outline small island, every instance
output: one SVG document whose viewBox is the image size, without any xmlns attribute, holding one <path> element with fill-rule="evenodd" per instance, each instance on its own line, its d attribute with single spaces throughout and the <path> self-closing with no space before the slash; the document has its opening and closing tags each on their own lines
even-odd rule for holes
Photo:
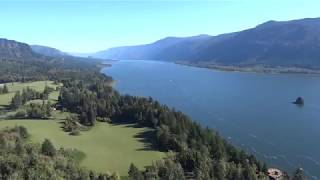
<svg viewBox="0 0 320 180">
<path fill-rule="evenodd" d="M 304 105 L 304 99 L 302 97 L 298 97 L 296 100 L 296 101 L 293 102 L 293 104 L 302 105 Z"/>
</svg>

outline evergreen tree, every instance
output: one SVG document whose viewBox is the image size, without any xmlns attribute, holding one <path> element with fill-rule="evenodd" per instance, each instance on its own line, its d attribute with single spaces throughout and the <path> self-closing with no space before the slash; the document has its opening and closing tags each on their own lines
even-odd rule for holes
<svg viewBox="0 0 320 180">
<path fill-rule="evenodd" d="M 52 111 L 51 107 L 50 102 L 46 103 L 43 101 L 42 105 L 41 105 L 37 103 L 30 103 L 27 107 L 27 114 L 29 118 L 33 118 L 40 119 L 49 118 L 51 115 L 51 111 Z"/>
<path fill-rule="evenodd" d="M 131 162 L 128 173 L 130 179 L 135 180 L 143 180 L 143 178 L 142 174 L 136 166 L 132 163 Z"/>
<path fill-rule="evenodd" d="M 18 109 L 22 104 L 22 100 L 20 92 L 21 91 L 17 91 L 12 99 L 11 104 L 11 108 L 16 109 Z"/>
<path fill-rule="evenodd" d="M 8 88 L 6 84 L 4 84 L 2 91 L 3 95 L 4 94 L 10 93 L 9 92 Z"/>
<path fill-rule="evenodd" d="M 24 126 L 19 126 L 18 129 L 19 134 L 21 138 L 25 138 L 24 139 L 29 137 L 29 134 L 27 130 Z"/>
<path fill-rule="evenodd" d="M 55 157 L 56 151 L 56 150 L 54 146 L 51 142 L 50 140 L 46 139 L 45 140 L 42 144 L 41 149 L 42 154 L 53 157 L 54 155 Z"/>
<path fill-rule="evenodd" d="M 266 175 L 268 172 L 267 164 L 265 163 L 263 163 L 262 172 L 264 172 Z"/>
<path fill-rule="evenodd" d="M 306 180 L 307 179 L 304 174 L 304 170 L 302 168 L 298 168 L 295 172 L 293 176 L 292 180 Z"/>
<path fill-rule="evenodd" d="M 25 150 L 24 145 L 23 147 L 23 142 L 19 139 L 17 139 L 15 146 L 15 152 L 19 155 L 20 155 L 24 154 Z"/>
<path fill-rule="evenodd" d="M 43 105 L 45 113 L 44 113 L 46 118 L 50 117 L 51 115 L 52 110 L 50 101 L 47 102 L 47 103 Z"/>
<path fill-rule="evenodd" d="M 257 178 L 256 172 L 254 168 L 248 164 L 245 164 L 245 167 L 243 173 L 243 178 L 247 180 L 256 180 Z"/>
<path fill-rule="evenodd" d="M 219 161 L 214 163 L 214 173 L 216 178 L 219 179 L 225 179 L 226 174 L 226 170 L 224 164 L 225 163 L 221 160 Z"/>
</svg>

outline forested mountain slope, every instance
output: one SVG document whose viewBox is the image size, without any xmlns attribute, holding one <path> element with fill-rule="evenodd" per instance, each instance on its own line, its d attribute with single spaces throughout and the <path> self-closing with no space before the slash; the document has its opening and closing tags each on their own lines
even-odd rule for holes
<svg viewBox="0 0 320 180">
<path fill-rule="evenodd" d="M 56 57 L 70 56 L 68 54 L 61 51 L 57 49 L 45 46 L 37 45 L 31 45 L 32 50 L 37 53 L 40 54 L 47 56 Z"/>
<path fill-rule="evenodd" d="M 85 76 L 87 71 L 92 71 L 99 72 L 99 68 L 94 63 L 89 62 L 94 60 L 83 58 L 79 58 L 70 56 L 56 57 L 47 56 L 35 53 L 29 45 L 22 43 L 10 40 L 4 39 L 0 39 L 0 73 L 0 83 L 6 82 L 19 81 L 41 80 L 45 79 L 49 79 L 53 80 L 59 76 L 59 78 L 64 77 L 69 78 L 73 77 L 74 71 Z"/>
</svg>

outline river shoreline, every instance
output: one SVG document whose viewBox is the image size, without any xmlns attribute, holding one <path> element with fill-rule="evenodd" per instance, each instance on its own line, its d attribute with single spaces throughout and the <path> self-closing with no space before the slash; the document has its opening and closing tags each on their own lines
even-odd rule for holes
<svg viewBox="0 0 320 180">
<path fill-rule="evenodd" d="M 192 63 L 184 61 L 178 61 L 173 63 L 186 66 L 187 66 L 210 69 L 221 71 L 230 72 L 244 72 L 248 73 L 269 74 L 295 74 L 316 75 L 320 75 L 320 68 L 319 70 L 315 69 L 302 68 L 298 67 L 285 67 L 279 66 L 275 67 L 257 66 L 241 66 L 227 65 L 223 65 L 204 63 Z"/>
<path fill-rule="evenodd" d="M 113 77 L 117 81 L 116 88 L 121 94 L 130 94 L 136 96 L 151 97 L 162 103 L 185 113 L 200 124 L 217 130 L 225 138 L 232 137 L 229 142 L 255 155 L 260 159 L 268 163 L 270 167 L 276 168 L 291 173 L 300 164 L 310 178 L 315 177 L 319 179 L 320 175 L 315 163 L 319 161 L 320 145 L 314 144 L 319 133 L 316 127 L 320 126 L 318 119 L 319 111 L 318 103 L 320 87 L 320 76 L 308 74 L 273 74 L 263 73 L 257 74 L 253 72 L 242 73 L 203 69 L 192 66 L 184 66 L 177 63 L 161 61 L 141 60 L 134 61 L 130 60 L 119 60 L 101 72 Z M 300 108 L 290 104 L 292 100 L 302 95 L 309 103 L 305 106 Z M 296 141 L 288 141 L 287 137 L 301 141 L 303 145 L 294 143 Z M 300 133 L 296 133 L 296 129 L 301 129 Z M 285 126 L 287 131 L 282 131 Z"/>
</svg>

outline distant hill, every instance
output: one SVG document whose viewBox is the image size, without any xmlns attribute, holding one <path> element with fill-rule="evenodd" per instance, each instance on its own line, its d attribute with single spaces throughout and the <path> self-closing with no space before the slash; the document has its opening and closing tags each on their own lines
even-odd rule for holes
<svg viewBox="0 0 320 180">
<path fill-rule="evenodd" d="M 30 45 L 32 51 L 38 54 L 49 57 L 60 58 L 65 60 L 88 61 L 95 62 L 99 62 L 103 61 L 102 59 L 98 59 L 96 58 L 90 57 L 90 54 L 80 53 L 69 53 L 63 52 L 55 48 L 50 47 L 46 46 L 38 45 Z"/>
<path fill-rule="evenodd" d="M 89 57 L 93 54 L 91 53 L 80 53 L 72 52 L 68 52 L 68 54 L 73 56 L 87 58 L 91 58 Z"/>
<path fill-rule="evenodd" d="M 69 78 L 70 74 L 77 72 L 85 75 L 85 72 L 93 69 L 97 72 L 99 69 L 96 63 L 91 63 L 99 60 L 94 59 L 82 58 L 70 56 L 51 56 L 39 54 L 33 51 L 31 47 L 27 44 L 11 40 L 4 39 L 0 39 L 0 83 L 16 81 L 30 81 L 48 79 L 53 79 L 58 77 L 64 77 Z"/>
<path fill-rule="evenodd" d="M 202 62 L 215 64 L 230 65 L 257 65 L 280 66 L 288 66 L 315 67 L 320 68 L 320 18 L 310 18 L 290 21 L 269 21 L 250 29 L 238 32 L 213 36 L 204 35 L 184 38 L 177 38 L 171 37 L 160 40 L 151 44 L 114 48 L 94 54 L 95 57 L 114 59 L 145 59 L 169 61 L 186 61 L 192 63 L 198 63 Z"/>
<path fill-rule="evenodd" d="M 32 57 L 37 56 L 36 53 L 33 52 L 29 45 L 15 41 L 11 40 L 0 38 L 0 59 L 9 58 L 18 58 L 16 59 L 24 58 L 28 58 Z"/>
<path fill-rule="evenodd" d="M 189 37 L 185 38 L 173 37 L 168 37 L 160 40 L 153 43 L 144 45 L 130 46 L 111 48 L 105 51 L 97 52 L 91 56 L 96 57 L 110 59 L 133 59 L 137 60 L 141 59 L 158 60 L 163 60 L 167 61 L 180 59 L 186 55 L 185 52 L 188 52 L 188 56 L 192 54 L 197 47 L 201 42 L 206 41 L 213 37 L 206 35 L 201 35 L 197 36 Z"/>
<path fill-rule="evenodd" d="M 45 46 L 37 45 L 32 45 L 29 47 L 31 47 L 33 51 L 39 54 L 46 55 L 44 56 L 59 57 L 68 56 L 69 54 L 63 52 L 57 49 Z"/>
</svg>

